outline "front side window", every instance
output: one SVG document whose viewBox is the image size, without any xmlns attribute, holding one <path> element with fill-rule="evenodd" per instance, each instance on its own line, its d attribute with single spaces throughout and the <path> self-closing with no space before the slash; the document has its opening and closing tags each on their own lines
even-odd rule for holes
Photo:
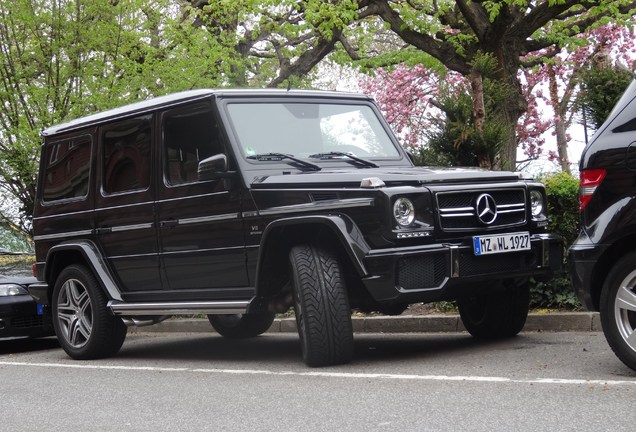
<svg viewBox="0 0 636 432">
<path fill-rule="evenodd" d="M 129 119 L 110 125 L 102 131 L 103 149 L 104 153 L 103 158 L 104 163 L 103 170 L 103 189 L 105 193 L 109 194 L 148 189 L 150 182 L 151 117 L 151 115 Z"/>
<path fill-rule="evenodd" d="M 227 154 L 220 138 L 218 125 L 209 104 L 198 104 L 193 106 L 170 111 L 163 116 L 163 140 L 165 165 L 164 166 L 164 176 L 168 185 L 176 185 L 194 182 L 198 181 L 198 163 L 211 156 L 219 154 Z"/>
<path fill-rule="evenodd" d="M 87 196 L 90 175 L 91 157 L 91 145 L 92 141 L 90 136 L 81 136 L 53 143 L 46 148 L 44 158 L 47 164 L 44 170 L 43 189 L 43 201 L 48 202 L 70 199 L 81 199 Z"/>
<path fill-rule="evenodd" d="M 233 127 L 245 157 L 270 153 L 282 153 L 307 158 L 316 155 L 332 152 L 350 153 L 355 156 L 371 158 L 398 158 L 399 154 L 392 141 L 373 110 L 369 106 L 319 103 L 230 103 L 227 108 Z"/>
</svg>

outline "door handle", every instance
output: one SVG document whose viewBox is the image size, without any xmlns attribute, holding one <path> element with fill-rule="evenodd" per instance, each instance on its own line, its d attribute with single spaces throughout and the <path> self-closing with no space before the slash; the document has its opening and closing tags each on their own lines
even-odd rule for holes
<svg viewBox="0 0 636 432">
<path fill-rule="evenodd" d="M 101 227 L 95 229 L 94 232 L 97 235 L 101 235 L 113 232 L 111 227 Z"/>
<path fill-rule="evenodd" d="M 175 219 L 170 219 L 168 220 L 160 221 L 160 227 L 163 228 L 171 228 L 177 226 L 179 223 L 179 221 Z"/>
</svg>

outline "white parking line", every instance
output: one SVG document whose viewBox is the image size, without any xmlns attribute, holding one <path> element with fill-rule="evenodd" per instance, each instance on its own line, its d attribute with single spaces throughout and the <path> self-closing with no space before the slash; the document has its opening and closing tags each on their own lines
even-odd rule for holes
<svg viewBox="0 0 636 432">
<path fill-rule="evenodd" d="M 175 372 L 244 375 L 295 376 L 353 379 L 413 380 L 426 381 L 459 381 L 466 382 L 499 383 L 546 384 L 571 385 L 626 386 L 636 386 L 636 380 L 595 380 L 573 379 L 543 378 L 519 379 L 503 377 L 481 376 L 458 376 L 436 375 L 401 374 L 354 373 L 340 372 L 314 371 L 302 372 L 241 369 L 185 368 L 104 365 L 78 363 L 37 363 L 0 361 L 0 366 L 36 367 L 53 368 L 108 370 L 118 370 L 160 372 Z"/>
</svg>

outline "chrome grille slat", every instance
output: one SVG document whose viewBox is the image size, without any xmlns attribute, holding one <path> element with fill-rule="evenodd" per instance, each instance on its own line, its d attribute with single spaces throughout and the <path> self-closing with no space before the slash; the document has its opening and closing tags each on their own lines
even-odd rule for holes
<svg viewBox="0 0 636 432">
<path fill-rule="evenodd" d="M 440 225 L 444 231 L 472 231 L 485 230 L 483 228 L 494 229 L 524 225 L 526 221 L 526 199 L 525 188 L 485 189 L 437 192 L 436 196 L 439 213 Z M 490 194 L 496 203 L 497 217 L 492 224 L 485 226 L 479 222 L 475 206 L 477 198 L 483 194 Z"/>
</svg>

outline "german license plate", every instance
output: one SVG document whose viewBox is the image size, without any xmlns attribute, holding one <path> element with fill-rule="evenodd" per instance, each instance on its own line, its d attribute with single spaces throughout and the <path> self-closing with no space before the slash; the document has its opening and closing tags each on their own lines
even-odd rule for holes
<svg viewBox="0 0 636 432">
<path fill-rule="evenodd" d="M 473 237 L 474 254 L 478 256 L 482 255 L 512 252 L 530 249 L 530 237 L 528 232 L 517 232 L 497 235 L 477 236 Z"/>
</svg>

